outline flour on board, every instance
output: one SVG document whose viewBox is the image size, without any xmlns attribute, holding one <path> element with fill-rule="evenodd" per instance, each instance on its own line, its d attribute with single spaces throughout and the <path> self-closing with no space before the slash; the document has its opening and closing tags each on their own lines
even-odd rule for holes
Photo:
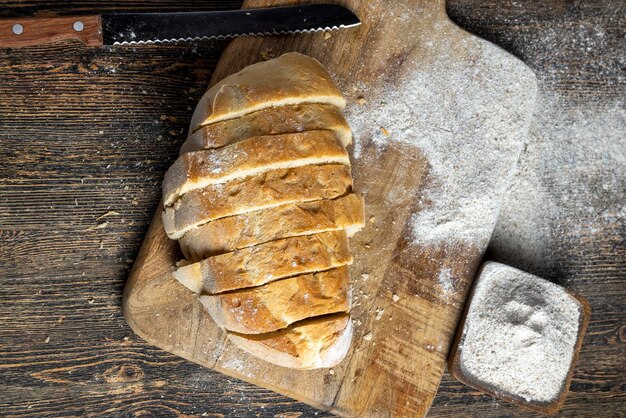
<svg viewBox="0 0 626 418">
<path fill-rule="evenodd" d="M 534 104 L 536 87 L 534 77 L 511 56 L 485 41 L 470 40 L 475 54 L 471 63 L 459 61 L 458 51 L 438 55 L 434 60 L 425 63 L 415 62 L 403 80 L 390 82 L 382 87 L 386 94 L 368 98 L 367 106 L 350 106 L 346 113 L 354 134 L 354 159 L 371 158 L 372 153 L 362 153 L 364 145 L 373 146 L 381 153 L 395 142 L 415 145 L 416 151 L 425 155 L 429 165 L 429 181 L 419 197 L 419 207 L 410 220 L 415 244 L 426 245 L 448 242 L 463 242 L 484 249 L 494 227 L 503 195 L 515 170 L 518 158 L 523 146 Z M 434 45 L 430 46 L 440 51 L 450 51 L 447 45 Z"/>
</svg>

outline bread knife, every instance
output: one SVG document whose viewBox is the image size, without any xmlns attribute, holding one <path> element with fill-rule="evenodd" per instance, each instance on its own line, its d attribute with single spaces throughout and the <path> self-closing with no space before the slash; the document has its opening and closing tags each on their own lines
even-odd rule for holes
<svg viewBox="0 0 626 418">
<path fill-rule="evenodd" d="M 360 24 L 358 17 L 349 10 L 341 6 L 326 4 L 307 5 L 222 11 L 181 12 L 167 13 L 107 13 L 94 15 L 0 19 L 0 47 L 20 47 L 37 45 L 69 39 L 75 39 L 88 46 L 153 44 L 210 39 L 224 39 L 242 36 L 293 34 L 352 27 Z"/>
</svg>

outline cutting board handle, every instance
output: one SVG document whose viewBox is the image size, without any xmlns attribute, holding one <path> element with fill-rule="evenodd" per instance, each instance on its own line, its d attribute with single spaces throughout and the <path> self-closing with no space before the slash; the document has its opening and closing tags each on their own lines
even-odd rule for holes
<svg viewBox="0 0 626 418">
<path fill-rule="evenodd" d="M 0 47 L 16 48 L 51 43 L 63 40 L 74 39 L 79 41 L 88 46 L 103 46 L 102 31 L 102 21 L 100 15 L 85 15 L 81 16 L 45 17 L 0 19 Z"/>
</svg>

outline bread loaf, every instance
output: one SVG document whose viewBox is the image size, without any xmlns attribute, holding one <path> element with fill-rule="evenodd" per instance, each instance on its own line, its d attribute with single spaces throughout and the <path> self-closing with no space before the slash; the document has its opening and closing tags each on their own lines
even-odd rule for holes
<svg viewBox="0 0 626 418">
<path fill-rule="evenodd" d="M 246 334 L 258 334 L 270 332 L 285 328 L 293 323 L 307 318 L 339 312 L 348 312 L 351 304 L 349 286 L 349 280 L 347 266 L 331 270 L 288 278 L 256 287 L 214 295 L 199 295 L 200 301 L 208 311 L 213 319 L 220 327 L 230 331 Z"/>
<path fill-rule="evenodd" d="M 330 368 L 336 366 L 345 356 L 349 350 L 352 336 L 352 323 L 348 314 L 336 314 L 300 321 L 284 329 L 270 333 L 253 335 L 228 332 L 229 339 L 240 348 L 253 355 L 278 366 L 299 369 Z"/>
<path fill-rule="evenodd" d="M 333 231 L 318 234 L 286 238 L 210 257 L 198 262 L 178 268 L 173 274 L 176 279 L 194 292 L 202 294 L 213 294 L 262 285 L 282 278 L 329 269 L 352 263 L 347 236 L 344 231 Z"/>
<path fill-rule="evenodd" d="M 295 203 L 246 213 L 216 220 L 191 230 L 179 239 L 181 249 L 187 260 L 195 262 L 207 257 L 283 238 L 344 229 L 349 237 L 362 228 L 364 224 L 364 211 L 363 200 L 355 194 L 350 194 L 333 200 L 321 200 L 304 203 Z"/>
<path fill-rule="evenodd" d="M 342 165 L 321 165 L 275 170 L 255 176 L 242 179 L 235 179 L 223 184 L 213 185 L 187 193 L 172 206 L 164 209 L 163 218 L 164 228 L 170 238 L 177 239 L 192 229 L 217 219 L 257 210 L 279 206 L 284 204 L 336 198 L 350 191 L 352 180 L 349 167 Z"/>
<path fill-rule="evenodd" d="M 300 105 L 272 107 L 248 114 L 236 119 L 232 119 L 203 126 L 195 132 L 190 135 L 181 147 L 180 154 L 197 151 L 204 149 L 215 149 L 253 137 L 258 136 L 303 132 L 313 130 L 333 130 L 344 147 L 351 143 L 352 139 L 351 131 L 347 122 L 339 110 L 332 105 L 314 104 L 302 104 Z"/>
<path fill-rule="evenodd" d="M 320 164 L 340 164 L 351 165 L 347 152 L 339 142 L 334 132 L 326 130 L 318 130 L 299 133 L 253 137 L 217 150 L 198 151 L 180 156 L 167 172 L 163 182 L 163 197 L 165 206 L 169 206 L 187 192 L 205 187 L 213 184 L 224 183 L 230 180 L 257 175 L 272 170 Z"/>
<path fill-rule="evenodd" d="M 253 355 L 280 366 L 304 369 L 336 366 L 349 350 L 352 328 L 349 312 L 351 303 L 348 268 L 352 261 L 347 237 L 365 226 L 363 200 L 353 193 L 350 163 L 345 147 L 352 139 L 350 129 L 340 111 L 345 101 L 327 72 L 316 60 L 297 53 L 288 53 L 276 59 L 249 66 L 217 83 L 204 94 L 193 115 L 187 140 L 181 149 L 179 158 L 167 172 L 163 185 L 163 226 L 170 239 L 179 239 L 185 259 L 178 264 L 172 275 L 193 292 L 215 322 L 235 345 Z"/>
<path fill-rule="evenodd" d="M 201 126 L 239 117 L 265 108 L 306 103 L 330 104 L 341 109 L 345 106 L 345 100 L 327 72 L 318 61 L 310 57 L 295 52 L 285 54 L 275 59 L 251 65 L 217 83 L 203 95 L 193 114 L 190 126 L 190 132 L 194 132 Z"/>
</svg>

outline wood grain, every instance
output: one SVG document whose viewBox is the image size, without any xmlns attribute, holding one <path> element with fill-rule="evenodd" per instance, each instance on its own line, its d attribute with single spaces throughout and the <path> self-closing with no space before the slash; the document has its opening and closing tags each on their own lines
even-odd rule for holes
<svg viewBox="0 0 626 418">
<path fill-rule="evenodd" d="M 21 48 L 19 47 L 33 46 L 69 40 L 77 40 L 87 46 L 98 47 L 103 45 L 102 30 L 102 20 L 100 15 L 82 15 L 78 16 L 46 17 L 4 19 L 0 20 L 0 47 Z M 15 32 L 15 28 L 19 28 L 19 32 Z M 81 26 L 75 28 L 76 23 Z"/>
<path fill-rule="evenodd" d="M 121 293 L 130 268 L 160 198 L 160 182 L 168 165 L 175 159 L 191 115 L 187 107 L 195 105 L 225 44 L 201 43 L 191 45 L 93 49 L 70 42 L 18 50 L 0 49 L 0 228 L 0 409 L 5 416 L 142 416 L 162 416 L 295 417 L 330 416 L 265 389 L 220 374 L 155 348 L 133 335 L 121 315 Z M 448 12 L 459 25 L 512 51 L 532 67 L 538 76 L 569 100 L 586 104 L 591 109 L 602 109 L 622 93 L 620 56 L 625 14 L 619 12 L 622 1 L 570 2 L 449 0 Z M 564 283 L 589 299 L 594 311 L 565 406 L 559 416 L 605 416 L 607 411 L 621 411 L 625 405 L 623 355 L 626 344 L 626 251 L 624 225 L 598 217 L 588 222 L 598 232 L 579 236 L 571 227 L 576 219 L 562 219 L 551 240 L 553 263 L 538 274 Z M 215 0 L 211 1 L 149 2 L 131 1 L 97 2 L 0 1 L 0 17 L 29 16 L 46 9 L 58 14 L 85 14 L 116 10 L 167 11 L 239 7 L 240 1 Z M 538 416 L 480 393 L 445 375 L 429 414 L 433 417 L 525 417 Z M 551 192 L 561 197 L 566 187 L 580 187 L 582 200 L 594 199 L 596 191 L 577 182 L 576 178 L 555 179 L 550 172 L 537 172 Z M 604 29 L 607 46 L 581 54 L 582 44 L 573 42 L 581 31 L 597 27 Z M 603 162 L 589 159 L 581 172 L 593 175 Z M 556 35 L 561 46 L 555 51 L 545 49 L 545 38 Z M 615 204 L 618 194 L 602 196 L 604 205 Z M 95 219 L 113 210 L 121 214 Z M 94 228 L 108 219 L 107 227 Z M 558 68 L 559 77 L 550 76 Z M 490 257 L 499 255 L 495 247 Z"/>
</svg>

